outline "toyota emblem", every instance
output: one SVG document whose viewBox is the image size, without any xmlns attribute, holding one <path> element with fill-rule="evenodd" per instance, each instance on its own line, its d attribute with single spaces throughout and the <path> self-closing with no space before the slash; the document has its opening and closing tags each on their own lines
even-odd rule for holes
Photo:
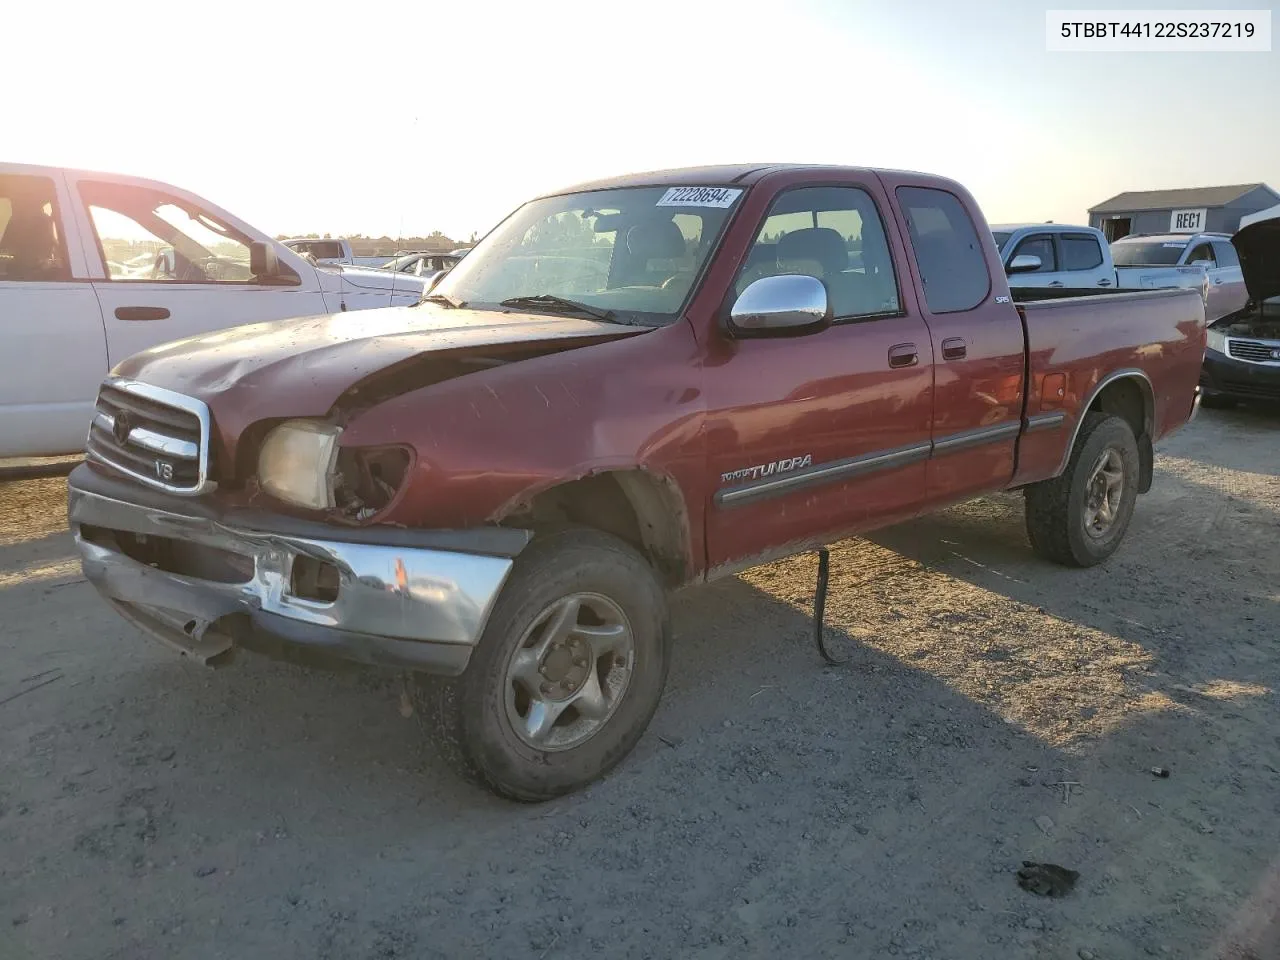
<svg viewBox="0 0 1280 960">
<path fill-rule="evenodd" d="M 1272 349 L 1270 355 L 1271 359 L 1276 360 L 1280 360 L 1280 349 Z"/>
<path fill-rule="evenodd" d="M 117 442 L 122 445 L 127 442 L 133 425 L 128 415 L 124 412 L 120 412 L 115 415 L 112 430 L 113 435 Z"/>
</svg>

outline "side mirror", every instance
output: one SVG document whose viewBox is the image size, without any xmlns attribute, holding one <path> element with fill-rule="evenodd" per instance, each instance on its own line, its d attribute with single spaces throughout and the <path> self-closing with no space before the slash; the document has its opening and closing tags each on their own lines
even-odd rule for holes
<svg viewBox="0 0 1280 960">
<path fill-rule="evenodd" d="M 1039 256 L 1028 254 L 1021 254 L 1012 258 L 1005 272 L 1010 275 L 1021 273 L 1032 272 L 1040 270 L 1042 266 L 1042 261 Z"/>
<path fill-rule="evenodd" d="M 1216 266 L 1215 261 L 1204 259 L 1197 259 L 1199 260 L 1190 261 L 1188 265 L 1195 266 L 1202 266 L 1208 268 Z"/>
<path fill-rule="evenodd" d="M 251 241 L 250 246 L 250 272 L 257 280 L 269 282 L 280 277 L 281 273 L 279 262 L 273 245 L 264 241 Z"/>
<path fill-rule="evenodd" d="M 781 275 L 764 277 L 753 282 L 737 297 L 724 324 L 731 335 L 738 338 L 804 335 L 821 331 L 831 325 L 832 316 L 826 288 L 822 281 L 810 275 Z"/>
</svg>

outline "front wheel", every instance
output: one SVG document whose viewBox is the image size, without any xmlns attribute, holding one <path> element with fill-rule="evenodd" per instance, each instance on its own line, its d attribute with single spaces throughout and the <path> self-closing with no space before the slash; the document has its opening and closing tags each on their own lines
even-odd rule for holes
<svg viewBox="0 0 1280 960">
<path fill-rule="evenodd" d="M 1026 487 L 1026 528 L 1034 551 L 1045 558 L 1067 566 L 1088 567 L 1101 562 L 1117 550 L 1132 518 L 1140 477 L 1139 451 L 1131 426 L 1123 418 L 1091 411 L 1086 415 L 1065 471 L 1060 476 Z"/>
<path fill-rule="evenodd" d="M 524 801 L 542 801 L 579 789 L 608 771 L 635 747 L 656 709 L 665 683 L 670 655 L 670 634 L 664 590 L 650 564 L 626 543 L 598 531 L 574 528 L 537 539 L 518 557 L 464 675 L 454 679 L 424 678 L 417 687 L 419 714 L 430 724 L 446 758 L 463 776 L 509 798 Z"/>
</svg>

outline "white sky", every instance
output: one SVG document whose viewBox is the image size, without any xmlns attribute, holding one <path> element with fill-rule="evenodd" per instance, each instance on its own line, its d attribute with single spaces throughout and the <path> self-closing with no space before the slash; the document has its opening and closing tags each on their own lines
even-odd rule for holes
<svg viewBox="0 0 1280 960">
<path fill-rule="evenodd" d="M 911 168 L 950 175 L 970 186 L 992 222 L 1031 220 L 1084 221 L 1087 207 L 1123 190 L 1265 181 L 1280 190 L 1280 54 L 1049 54 L 1044 51 L 1044 9 L 1107 6 L 1102 0 L 1087 3 L 819 0 L 655 0 L 625 5 L 604 0 L 449 0 L 437 3 L 297 3 L 164 0 L 159 4 L 4 2 L 0 87 L 7 92 L 0 127 L 0 158 L 150 176 L 195 191 L 266 231 L 413 235 L 440 229 L 457 239 L 485 230 L 533 193 L 596 176 L 687 164 L 756 161 L 828 162 Z"/>
</svg>

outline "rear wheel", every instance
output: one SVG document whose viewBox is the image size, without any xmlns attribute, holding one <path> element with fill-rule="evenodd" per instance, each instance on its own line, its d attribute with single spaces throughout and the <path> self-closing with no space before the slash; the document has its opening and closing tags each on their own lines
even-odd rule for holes
<svg viewBox="0 0 1280 960">
<path fill-rule="evenodd" d="M 440 740 L 443 754 L 461 774 L 503 796 L 522 801 L 542 801 L 580 788 L 602 775 L 629 753 L 641 737 L 659 702 L 669 663 L 670 632 L 663 588 L 649 563 L 627 544 L 595 530 L 573 529 L 536 539 L 522 554 L 500 596 L 465 673 L 456 679 L 424 678 L 417 687 L 419 712 Z"/>
<path fill-rule="evenodd" d="M 1088 567 L 1107 559 L 1119 547 L 1131 519 L 1136 500 L 1140 475 L 1139 451 L 1131 426 L 1123 418 L 1091 411 L 1086 414 L 1065 472 L 1060 476 L 1026 487 L 1026 526 L 1033 550 L 1044 557 L 1067 566 Z"/>
</svg>

